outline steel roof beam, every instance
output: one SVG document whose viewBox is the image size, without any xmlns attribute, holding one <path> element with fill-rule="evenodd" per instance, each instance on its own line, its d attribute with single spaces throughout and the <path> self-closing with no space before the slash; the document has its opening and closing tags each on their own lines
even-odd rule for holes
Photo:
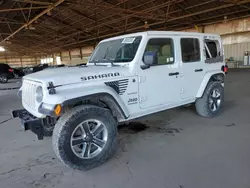
<svg viewBox="0 0 250 188">
<path fill-rule="evenodd" d="M 15 31 L 10 35 L 0 42 L 0 44 L 12 37 L 17 33 L 23 29 L 27 27 L 35 21 L 42 16 L 56 7 L 65 1 L 66 0 L 58 0 L 57 2 L 52 5 L 51 5 L 46 9 L 36 16 L 29 21 L 25 24 L 20 27 L 20 28 Z"/>
<path fill-rule="evenodd" d="M 227 4 L 219 6 L 212 8 L 203 10 L 195 12 L 190 14 L 186 14 L 178 17 L 174 17 L 167 20 L 166 22 L 176 21 L 181 19 L 190 17 L 191 16 L 202 14 L 214 11 L 221 9 L 226 8 L 233 6 L 235 6 L 235 4 Z M 125 31 L 121 31 L 113 33 L 112 33 L 101 35 L 100 33 L 100 37 L 103 38 L 108 37 L 119 34 L 123 33 Z M 87 42 L 93 40 L 94 40 L 94 38 L 90 38 L 81 41 L 64 45 L 63 47 L 69 46 L 80 43 Z M 151 23 L 153 24 L 149 24 L 147 25 L 152 26 L 159 25 L 165 23 L 165 21 L 158 21 L 160 22 Z M 127 31 L 131 31 L 143 28 L 143 25 L 141 25 L 127 30 Z M 238 2 L 237 5 L 244 4 L 250 2 L 250 0 L 245 0 Z"/>
<path fill-rule="evenodd" d="M 18 8 L 6 9 L 0 9 L 0 12 L 5 12 L 20 11 L 29 11 L 31 8 L 32 10 L 39 9 L 44 9 L 49 7 L 47 6 L 37 6 L 35 7 L 28 8 L 26 7 L 22 8 Z"/>
</svg>

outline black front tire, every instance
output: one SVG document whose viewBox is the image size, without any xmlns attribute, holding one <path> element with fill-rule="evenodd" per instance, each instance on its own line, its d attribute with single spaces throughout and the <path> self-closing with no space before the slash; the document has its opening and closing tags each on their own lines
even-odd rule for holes
<svg viewBox="0 0 250 188">
<path fill-rule="evenodd" d="M 224 101 L 224 88 L 221 83 L 222 82 L 209 82 L 204 92 L 202 97 L 197 99 L 195 103 L 196 110 L 199 115 L 203 117 L 206 117 L 211 118 L 217 116 L 221 111 Z M 211 110 L 210 99 L 211 101 L 210 97 L 212 93 L 214 90 L 218 91 L 218 92 L 220 95 L 220 104 L 216 106 L 218 106 L 219 107 L 215 110 Z"/>
<path fill-rule="evenodd" d="M 117 124 L 116 120 L 111 114 L 109 110 L 97 106 L 89 105 L 84 105 L 82 106 L 78 106 L 72 109 L 68 112 L 61 116 L 56 124 L 54 129 L 52 138 L 53 146 L 55 152 L 57 156 L 63 163 L 72 168 L 82 170 L 88 170 L 92 168 L 96 167 L 102 164 L 108 160 L 115 152 L 116 148 Z M 108 134 L 106 144 L 100 153 L 96 156 L 94 158 L 86 159 L 81 158 L 74 154 L 70 143 L 71 137 L 76 127 L 83 122 L 91 119 L 95 119 L 101 121 L 106 127 Z"/>
</svg>

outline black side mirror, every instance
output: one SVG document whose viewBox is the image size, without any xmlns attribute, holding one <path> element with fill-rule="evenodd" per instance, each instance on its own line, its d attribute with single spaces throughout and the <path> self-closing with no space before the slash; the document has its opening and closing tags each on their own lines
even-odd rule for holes
<svg viewBox="0 0 250 188">
<path fill-rule="evenodd" d="M 148 51 L 144 53 L 143 57 L 143 61 L 145 65 L 141 65 L 141 68 L 144 69 L 150 68 L 150 66 L 155 65 L 156 65 L 158 61 L 157 60 L 157 53 L 152 51 Z"/>
</svg>

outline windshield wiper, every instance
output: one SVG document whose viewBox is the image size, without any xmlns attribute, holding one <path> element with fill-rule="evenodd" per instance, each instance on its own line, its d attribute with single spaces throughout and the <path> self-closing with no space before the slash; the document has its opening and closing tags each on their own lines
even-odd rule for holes
<svg viewBox="0 0 250 188">
<path fill-rule="evenodd" d="M 109 51 L 110 46 L 111 48 L 111 43 L 110 43 L 106 50 L 105 54 L 104 55 L 103 59 L 100 60 L 106 60 L 110 62 L 112 67 L 113 66 L 115 65 L 113 63 L 114 61 L 108 58 L 106 58 L 107 55 Z"/>
<path fill-rule="evenodd" d="M 96 63 L 100 62 L 104 62 L 111 63 L 111 66 L 114 66 L 113 62 L 114 64 L 114 61 L 110 59 L 104 58 L 105 59 L 94 60 L 89 62 L 93 62 L 96 66 Z"/>
<path fill-rule="evenodd" d="M 114 66 L 113 62 L 114 64 L 114 60 L 109 59 L 105 58 L 103 59 L 101 59 L 101 61 L 104 60 L 111 63 L 111 66 Z"/>
</svg>

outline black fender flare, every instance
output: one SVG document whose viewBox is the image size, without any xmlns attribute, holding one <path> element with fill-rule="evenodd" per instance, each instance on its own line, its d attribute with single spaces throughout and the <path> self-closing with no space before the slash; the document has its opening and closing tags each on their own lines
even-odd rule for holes
<svg viewBox="0 0 250 188">
<path fill-rule="evenodd" d="M 62 105 L 65 108 L 71 108 L 79 105 L 90 104 L 106 108 L 110 109 L 113 115 L 120 121 L 127 119 L 128 119 L 129 115 L 125 113 L 125 112 L 116 100 L 111 94 L 107 93 L 96 93 L 98 94 L 93 94 L 85 96 L 77 97 L 78 98 L 69 99 L 63 102 Z"/>
</svg>

